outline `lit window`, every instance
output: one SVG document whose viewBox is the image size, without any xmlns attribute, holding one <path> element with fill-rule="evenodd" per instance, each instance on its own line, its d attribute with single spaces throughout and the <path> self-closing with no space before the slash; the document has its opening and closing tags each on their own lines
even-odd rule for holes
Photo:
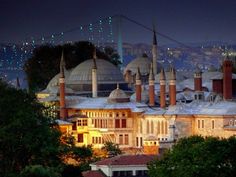
<svg viewBox="0 0 236 177">
<path fill-rule="evenodd" d="M 125 134 L 125 143 L 124 141 L 125 145 L 127 145 L 129 144 L 129 139 L 128 134 Z"/>
<path fill-rule="evenodd" d="M 202 128 L 201 127 L 200 124 L 200 120 L 198 120 L 198 129 Z"/>
<path fill-rule="evenodd" d="M 76 140 L 80 143 L 83 143 L 83 134 L 78 134 L 78 137 L 77 135 L 78 140 Z"/>
<path fill-rule="evenodd" d="M 119 136 L 119 144 L 122 145 L 123 143 L 123 135 L 121 133 Z"/>
<path fill-rule="evenodd" d="M 212 127 L 213 130 L 215 127 L 215 120 L 213 120 L 211 121 Z"/>
<path fill-rule="evenodd" d="M 202 128 L 204 128 L 204 120 L 202 120 Z"/>
<path fill-rule="evenodd" d="M 122 128 L 126 128 L 126 119 L 122 119 Z"/>
</svg>

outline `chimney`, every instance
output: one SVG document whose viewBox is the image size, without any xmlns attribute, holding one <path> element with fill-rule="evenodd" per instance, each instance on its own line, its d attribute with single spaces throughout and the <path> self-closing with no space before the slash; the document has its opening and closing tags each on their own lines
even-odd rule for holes
<svg viewBox="0 0 236 177">
<path fill-rule="evenodd" d="M 176 68 L 172 67 L 170 69 L 170 73 L 169 88 L 169 102 L 171 106 L 177 105 L 176 104 L 176 74 L 175 69 Z"/>
<path fill-rule="evenodd" d="M 64 120 L 66 119 L 67 115 L 67 113 L 65 101 L 65 76 L 64 72 L 65 68 L 64 53 L 62 50 L 62 54 L 60 64 L 60 76 L 59 80 L 60 94 L 60 118 Z"/>
<path fill-rule="evenodd" d="M 136 83 L 135 87 L 136 91 L 136 102 L 141 102 L 141 75 L 139 67 L 138 67 L 136 75 Z"/>
<path fill-rule="evenodd" d="M 151 62 L 151 64 L 149 76 L 149 106 L 155 106 L 155 90 L 154 79 L 155 81 L 153 71 L 153 66 Z"/>
<path fill-rule="evenodd" d="M 157 73 L 157 45 L 156 32 L 154 27 L 153 29 L 153 42 L 152 49 L 153 63 L 153 67 L 154 79 Z"/>
<path fill-rule="evenodd" d="M 202 91 L 202 73 L 199 67 L 197 66 L 196 70 L 194 74 L 194 90 L 197 91 Z"/>
<path fill-rule="evenodd" d="M 161 108 L 165 108 L 166 104 L 166 95 L 165 97 L 166 93 L 166 79 L 164 70 L 162 67 L 160 75 L 160 106 Z"/>
<path fill-rule="evenodd" d="M 232 61 L 230 60 L 228 54 L 227 56 L 223 63 L 223 96 L 225 100 L 229 100 L 232 99 Z"/>
<path fill-rule="evenodd" d="M 92 75 L 92 97 L 95 98 L 97 97 L 97 70 L 96 57 L 97 59 L 96 54 L 96 48 L 94 48 L 93 59 Z"/>
</svg>

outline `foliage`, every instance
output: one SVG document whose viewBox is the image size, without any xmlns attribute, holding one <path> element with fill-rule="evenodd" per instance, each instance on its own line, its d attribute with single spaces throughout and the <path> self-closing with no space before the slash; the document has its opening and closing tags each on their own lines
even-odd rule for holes
<svg viewBox="0 0 236 177">
<path fill-rule="evenodd" d="M 33 165 L 37 164 L 42 165 L 46 167 L 60 167 L 61 165 L 60 154 L 61 156 L 60 147 L 60 132 L 56 128 L 52 128 L 54 124 L 51 119 L 43 115 L 43 107 L 37 102 L 35 97 L 30 95 L 25 92 L 21 90 L 17 90 L 0 81 L 0 142 L 0 175 L 5 177 L 11 174 L 18 173 L 28 165 Z"/>
<path fill-rule="evenodd" d="M 162 159 L 153 161 L 148 167 L 149 169 L 149 176 L 152 177 L 210 177 L 231 177 L 235 176 L 236 172 L 236 137 L 232 137 L 228 139 L 222 139 L 210 137 L 204 139 L 203 137 L 195 136 L 190 137 L 181 139 L 175 146 L 164 155 Z"/>
<path fill-rule="evenodd" d="M 52 168 L 44 167 L 41 165 L 34 165 L 30 166 L 26 166 L 22 171 L 21 170 L 20 177 L 60 177 L 61 175 Z"/>
<path fill-rule="evenodd" d="M 92 43 L 85 41 L 82 41 L 71 44 L 66 44 L 62 46 L 58 45 L 59 46 L 54 46 L 46 45 L 40 46 L 33 51 L 32 57 L 27 60 L 24 66 L 24 69 L 26 73 L 30 91 L 34 91 L 33 92 L 41 90 L 45 88 L 50 80 L 57 74 L 59 73 L 59 67 L 62 50 L 63 47 L 66 63 L 66 69 L 70 69 L 75 67 L 82 62 L 88 59 L 91 59 L 93 55 L 94 47 Z M 119 57 L 112 48 L 106 48 L 105 53 L 96 48 L 97 57 L 110 61 L 117 66 L 119 63 Z"/>
<path fill-rule="evenodd" d="M 62 177 L 82 177 L 81 170 L 79 166 L 70 165 L 66 165 L 63 170 L 62 175 Z"/>
<path fill-rule="evenodd" d="M 79 147 L 75 146 L 75 141 L 74 137 L 66 135 L 63 135 L 61 139 L 62 139 L 62 142 L 64 142 L 63 150 L 62 151 L 64 152 L 63 159 L 66 162 L 70 161 L 77 165 L 80 169 L 81 171 L 85 171 L 90 169 L 89 164 L 95 161 L 96 160 L 94 156 L 93 150 L 91 145 L 85 146 L 86 145 Z M 68 167 L 71 171 L 72 167 Z M 78 167 L 75 167 L 75 171 L 76 169 Z"/>
<path fill-rule="evenodd" d="M 112 142 L 108 142 L 110 141 L 106 142 L 105 141 L 104 147 L 103 145 L 102 150 L 107 151 L 105 152 L 109 155 L 107 156 L 115 156 L 121 154 L 122 152 L 119 147 L 119 145 Z"/>
</svg>

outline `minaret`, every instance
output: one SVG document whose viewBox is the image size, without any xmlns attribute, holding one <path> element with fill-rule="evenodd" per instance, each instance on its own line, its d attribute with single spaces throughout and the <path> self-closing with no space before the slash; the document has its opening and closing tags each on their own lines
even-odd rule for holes
<svg viewBox="0 0 236 177">
<path fill-rule="evenodd" d="M 92 75 L 92 97 L 95 98 L 97 97 L 97 70 L 96 57 L 97 59 L 96 54 L 96 48 L 94 48 L 93 56 L 93 60 Z"/>
<path fill-rule="evenodd" d="M 155 106 L 155 90 L 154 79 L 155 81 L 153 71 L 153 66 L 151 62 L 151 64 L 149 76 L 149 106 Z"/>
<path fill-rule="evenodd" d="M 156 32 L 154 28 L 153 30 L 153 42 L 152 49 L 153 63 L 153 67 L 154 79 L 157 73 L 157 45 Z"/>
<path fill-rule="evenodd" d="M 166 93 L 166 79 L 164 70 L 162 67 L 160 75 L 160 106 L 161 108 L 165 108 L 166 104 L 166 95 L 165 97 Z"/>
<path fill-rule="evenodd" d="M 60 118 L 64 120 L 66 119 L 67 115 L 66 105 L 65 100 L 65 73 L 64 75 L 65 68 L 64 53 L 62 50 L 62 54 L 60 64 L 60 76 L 59 80 L 60 94 Z"/>
<path fill-rule="evenodd" d="M 141 102 L 141 75 L 139 67 L 138 67 L 136 75 L 136 83 L 135 87 L 136 91 L 136 102 Z"/>
<path fill-rule="evenodd" d="M 223 96 L 225 100 L 233 99 L 232 98 L 232 68 L 233 64 L 232 66 L 232 61 L 230 60 L 228 54 L 226 58 L 223 62 Z"/>
<path fill-rule="evenodd" d="M 202 72 L 198 66 L 197 66 L 196 70 L 194 74 L 194 90 L 197 91 L 202 91 Z"/>
<path fill-rule="evenodd" d="M 176 105 L 176 74 L 175 69 L 176 68 L 172 67 L 170 69 L 170 73 L 169 88 L 169 103 L 171 106 Z"/>
<path fill-rule="evenodd" d="M 20 81 L 18 76 L 17 75 L 16 82 L 16 88 L 19 89 L 20 89 Z"/>
</svg>

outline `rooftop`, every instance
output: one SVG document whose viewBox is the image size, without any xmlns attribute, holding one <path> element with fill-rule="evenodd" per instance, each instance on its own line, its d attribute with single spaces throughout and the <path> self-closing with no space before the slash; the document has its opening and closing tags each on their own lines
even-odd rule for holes
<svg viewBox="0 0 236 177">
<path fill-rule="evenodd" d="M 147 165 L 147 163 L 159 157 L 156 155 L 121 155 L 119 156 L 118 156 L 102 160 L 94 163 L 93 165 L 107 165 L 111 166 L 124 165 L 124 166 L 131 165 L 129 166 L 136 165 Z"/>
</svg>

